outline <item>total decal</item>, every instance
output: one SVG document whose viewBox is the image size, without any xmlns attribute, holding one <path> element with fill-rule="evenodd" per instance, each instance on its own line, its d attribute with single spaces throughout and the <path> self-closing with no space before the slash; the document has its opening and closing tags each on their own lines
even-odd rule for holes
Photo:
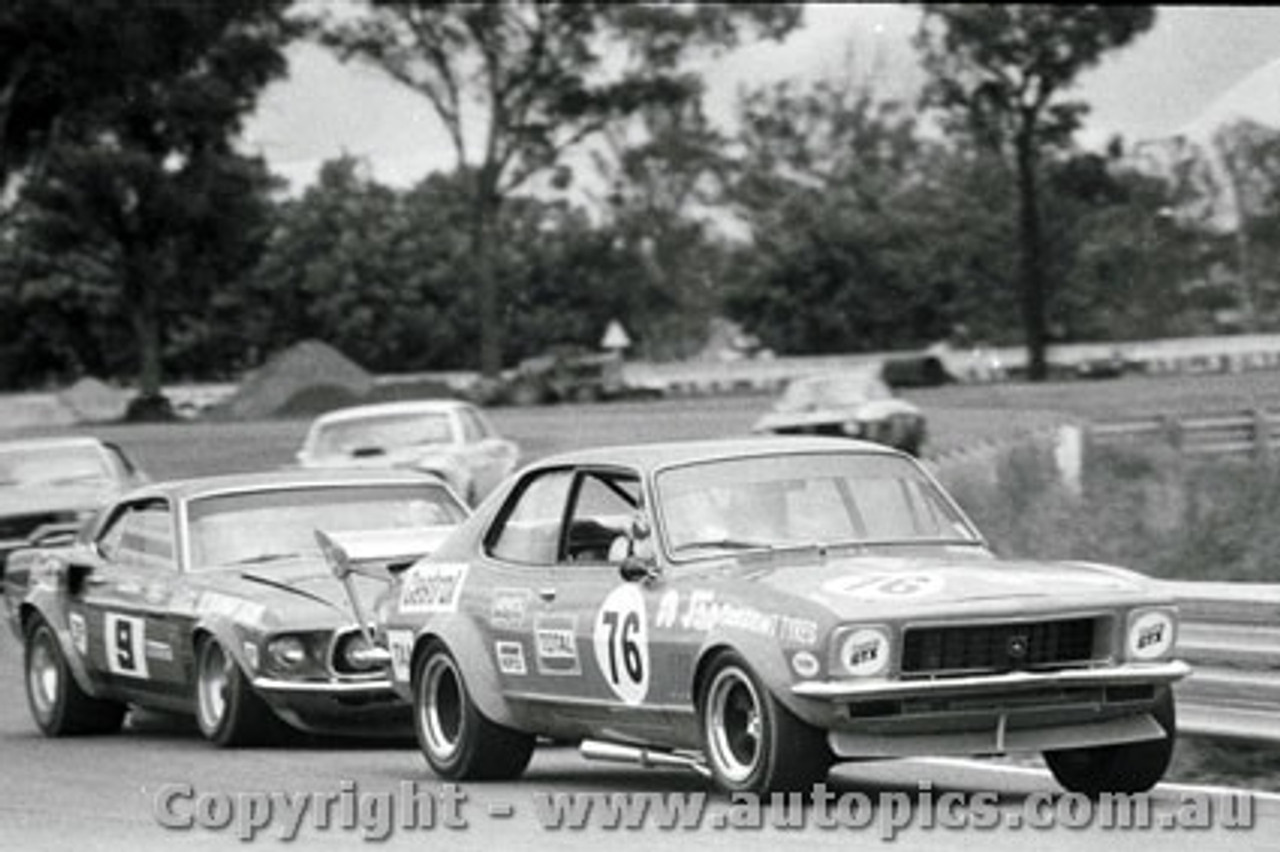
<svg viewBox="0 0 1280 852">
<path fill-rule="evenodd" d="M 666 592 L 660 601 L 653 625 L 658 629 L 677 629 L 701 632 L 709 632 L 718 628 L 736 629 L 760 635 L 773 637 L 789 643 L 808 646 L 816 645 L 818 638 L 818 624 L 813 620 L 772 613 L 765 613 L 753 607 L 718 599 L 716 593 L 710 590 L 694 590 L 682 599 L 681 593 L 673 589 Z"/>
<path fill-rule="evenodd" d="M 424 563 L 414 567 L 405 575 L 399 599 L 399 610 L 406 614 L 426 614 L 456 612 L 468 569 L 467 563 Z"/>
<path fill-rule="evenodd" d="M 535 620 L 534 629 L 535 646 L 538 671 L 543 675 L 554 675 L 577 676 L 581 674 L 581 667 L 576 642 L 576 616 L 540 616 Z"/>
</svg>

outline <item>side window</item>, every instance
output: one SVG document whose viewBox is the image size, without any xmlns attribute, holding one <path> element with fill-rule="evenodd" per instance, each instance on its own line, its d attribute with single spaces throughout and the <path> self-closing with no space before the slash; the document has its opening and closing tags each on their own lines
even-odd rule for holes
<svg viewBox="0 0 1280 852">
<path fill-rule="evenodd" d="M 478 442 L 486 438 L 484 430 L 475 414 L 468 410 L 463 409 L 459 411 L 462 428 L 464 442 L 469 444 Z"/>
<path fill-rule="evenodd" d="M 528 564 L 551 564 L 556 561 L 561 525 L 573 476 L 572 471 L 558 470 L 541 474 L 526 484 L 514 497 L 514 503 L 499 518 L 498 525 L 487 538 L 488 554 L 497 559 Z"/>
<path fill-rule="evenodd" d="M 165 501 L 152 501 L 147 503 L 131 505 L 114 519 L 98 540 L 99 548 L 107 558 L 120 565 L 155 570 L 173 570 L 176 566 L 171 513 Z"/>
<path fill-rule="evenodd" d="M 613 472 L 587 472 L 581 476 L 576 490 L 565 541 L 565 560 L 573 562 L 605 562 L 611 560 L 611 548 L 620 560 L 625 554 L 625 547 L 620 551 L 613 548 L 616 540 L 627 535 L 631 520 L 640 504 L 640 488 L 638 478 L 632 474 Z"/>
</svg>

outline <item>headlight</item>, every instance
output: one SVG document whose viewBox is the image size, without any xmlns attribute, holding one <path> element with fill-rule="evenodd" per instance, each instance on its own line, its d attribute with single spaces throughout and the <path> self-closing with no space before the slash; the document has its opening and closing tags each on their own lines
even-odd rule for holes
<svg viewBox="0 0 1280 852">
<path fill-rule="evenodd" d="M 842 425 L 843 430 L 847 435 L 855 437 L 860 436 L 863 432 L 864 426 L 862 422 L 858 420 L 847 420 Z"/>
<path fill-rule="evenodd" d="M 370 644 L 361 632 L 352 632 L 343 635 L 338 641 L 335 666 L 339 673 L 357 673 L 373 671 L 388 665 L 391 659 L 389 652 L 386 649 Z"/>
<path fill-rule="evenodd" d="M 306 663 L 308 655 L 306 643 L 298 636 L 282 636 L 271 640 L 267 646 L 267 654 L 274 667 L 286 671 L 298 669 Z"/>
<path fill-rule="evenodd" d="M 835 657 L 832 671 L 856 677 L 868 677 L 881 674 L 887 670 L 890 661 L 891 645 L 889 634 L 886 629 L 878 627 L 859 627 L 843 632 L 838 632 L 833 642 Z"/>
<path fill-rule="evenodd" d="M 1129 614 L 1126 648 L 1128 659 L 1140 661 L 1157 660 L 1170 654 L 1174 647 L 1176 636 L 1176 618 L 1172 611 L 1161 609 L 1137 610 Z"/>
</svg>

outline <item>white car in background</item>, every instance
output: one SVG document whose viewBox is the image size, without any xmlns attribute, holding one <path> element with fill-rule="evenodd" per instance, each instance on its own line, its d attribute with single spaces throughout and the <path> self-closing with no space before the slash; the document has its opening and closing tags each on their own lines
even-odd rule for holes
<svg viewBox="0 0 1280 852">
<path fill-rule="evenodd" d="M 498 435 L 484 414 L 474 405 L 456 399 L 381 403 L 344 408 L 322 415 L 313 422 L 296 459 L 303 468 L 399 468 L 416 470 L 438 477 L 454 489 L 458 495 L 474 506 L 516 468 L 519 455 L 517 444 Z"/>
</svg>

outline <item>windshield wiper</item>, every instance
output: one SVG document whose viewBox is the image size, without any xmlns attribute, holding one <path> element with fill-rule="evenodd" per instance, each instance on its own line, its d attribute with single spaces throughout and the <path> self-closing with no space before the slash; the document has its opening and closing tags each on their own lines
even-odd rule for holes
<svg viewBox="0 0 1280 852">
<path fill-rule="evenodd" d="M 296 551 L 294 552 L 266 553 L 240 559 L 230 563 L 230 565 L 247 565 L 256 564 L 300 558 L 305 554 Z"/>
<path fill-rule="evenodd" d="M 692 549 L 708 549 L 713 548 L 737 550 L 742 549 L 772 549 L 774 545 L 768 542 L 753 541 L 733 538 L 721 538 L 694 541 L 682 543 L 674 547 L 672 551 L 677 552 Z"/>
</svg>

